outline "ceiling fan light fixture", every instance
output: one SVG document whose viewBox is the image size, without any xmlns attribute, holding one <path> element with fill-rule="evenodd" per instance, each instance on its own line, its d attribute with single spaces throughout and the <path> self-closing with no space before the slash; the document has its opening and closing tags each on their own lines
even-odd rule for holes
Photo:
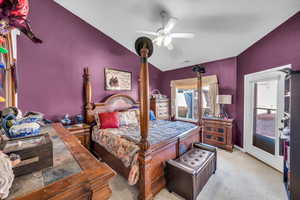
<svg viewBox="0 0 300 200">
<path fill-rule="evenodd" d="M 172 37 L 168 36 L 166 36 L 164 40 L 164 46 L 168 46 L 172 41 Z"/>
<path fill-rule="evenodd" d="M 163 42 L 163 37 L 161 36 L 158 37 L 153 40 L 153 41 L 156 45 L 161 46 Z"/>
</svg>

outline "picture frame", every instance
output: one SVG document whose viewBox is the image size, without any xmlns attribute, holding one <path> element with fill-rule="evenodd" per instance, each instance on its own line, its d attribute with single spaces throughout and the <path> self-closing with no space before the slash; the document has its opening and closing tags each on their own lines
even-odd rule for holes
<svg viewBox="0 0 300 200">
<path fill-rule="evenodd" d="M 131 91 L 132 89 L 132 72 L 121 70 L 109 68 L 105 68 L 105 90 L 114 91 Z"/>
</svg>

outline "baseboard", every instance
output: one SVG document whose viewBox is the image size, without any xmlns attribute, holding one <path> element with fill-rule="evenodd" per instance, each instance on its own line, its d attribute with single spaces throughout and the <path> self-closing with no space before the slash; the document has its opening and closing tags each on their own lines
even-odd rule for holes
<svg viewBox="0 0 300 200">
<path fill-rule="evenodd" d="M 234 149 L 235 148 L 240 151 L 245 152 L 244 148 L 240 147 L 236 145 L 234 145 Z"/>
</svg>

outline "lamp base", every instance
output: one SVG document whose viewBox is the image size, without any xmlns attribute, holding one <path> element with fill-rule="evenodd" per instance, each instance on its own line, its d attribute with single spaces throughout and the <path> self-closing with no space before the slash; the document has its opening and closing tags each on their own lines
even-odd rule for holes
<svg viewBox="0 0 300 200">
<path fill-rule="evenodd" d="M 225 110 L 225 105 L 224 104 L 220 104 L 221 106 L 220 113 L 219 117 L 223 119 L 229 119 L 230 117 Z"/>
</svg>

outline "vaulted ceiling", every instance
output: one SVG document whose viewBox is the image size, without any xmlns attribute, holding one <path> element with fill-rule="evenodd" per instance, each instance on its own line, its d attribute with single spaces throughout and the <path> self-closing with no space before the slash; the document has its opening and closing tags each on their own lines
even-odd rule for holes
<svg viewBox="0 0 300 200">
<path fill-rule="evenodd" d="M 137 30 L 144 30 L 155 31 L 161 27 L 160 11 L 165 11 L 169 14 L 179 19 L 172 32 L 190 32 L 195 33 L 194 39 L 173 39 L 174 50 L 171 51 L 163 47 L 155 47 L 153 55 L 150 60 L 151 63 L 163 71 L 179 68 L 192 65 L 239 55 L 243 51 L 267 34 L 300 10 L 300 0 L 215 0 L 213 1 L 203 0 L 110 0 L 54 0 L 58 3 L 130 50 L 135 53 L 134 42 L 141 34 L 136 33 Z"/>
</svg>

